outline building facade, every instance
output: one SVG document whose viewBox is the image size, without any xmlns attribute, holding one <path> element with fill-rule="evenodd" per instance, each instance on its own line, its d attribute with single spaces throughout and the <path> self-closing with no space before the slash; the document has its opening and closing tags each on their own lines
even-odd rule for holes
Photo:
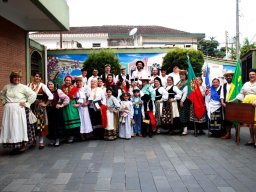
<svg viewBox="0 0 256 192">
<path fill-rule="evenodd" d="M 61 32 L 44 32 L 32 33 L 28 36 L 32 39 L 44 45 L 49 49 L 57 49 L 61 48 L 65 49 L 86 48 L 112 48 L 119 47 L 123 48 L 128 47 L 162 47 L 166 46 L 170 47 L 191 48 L 197 49 L 197 43 L 206 36 L 202 33 L 191 33 L 169 28 L 160 26 L 124 26 L 120 25 L 112 26 L 105 25 L 105 26 L 77 27 L 71 27 L 69 31 Z"/>
<path fill-rule="evenodd" d="M 9 82 L 9 75 L 11 71 L 22 71 L 22 83 L 26 84 L 30 81 L 30 77 L 33 70 L 38 70 L 45 75 L 44 66 L 46 56 L 45 47 L 29 40 L 29 31 L 59 30 L 60 31 L 69 29 L 69 10 L 66 0 L 60 0 L 51 1 L 41 0 L 14 0 L 10 1 L 6 0 L 4 1 L 0 1 L 0 23 L 1 27 L 0 34 L 0 40 L 1 44 L 0 49 L 0 62 L 1 66 L 0 75 L 0 89 Z M 0 106 L 0 122 L 2 119 L 2 106 Z M 62 15 L 64 11 L 66 14 Z M 61 8 L 61 11 L 58 9 Z"/>
</svg>

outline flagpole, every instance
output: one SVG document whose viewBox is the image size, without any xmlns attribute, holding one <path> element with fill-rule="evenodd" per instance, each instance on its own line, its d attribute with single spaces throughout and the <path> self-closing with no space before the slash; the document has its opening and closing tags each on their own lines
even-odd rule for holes
<svg viewBox="0 0 256 192">
<path fill-rule="evenodd" d="M 236 0 L 236 57 L 237 61 L 240 60 L 240 41 L 239 34 L 240 36 L 239 31 L 239 1 L 241 0 Z"/>
</svg>

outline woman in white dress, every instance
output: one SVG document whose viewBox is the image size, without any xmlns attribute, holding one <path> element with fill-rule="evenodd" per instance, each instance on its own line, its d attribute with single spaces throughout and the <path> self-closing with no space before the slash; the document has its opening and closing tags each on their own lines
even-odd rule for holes
<svg viewBox="0 0 256 192">
<path fill-rule="evenodd" d="M 3 116 L 1 128 L 0 143 L 3 143 L 3 146 L 12 148 L 15 150 L 12 152 L 21 152 L 26 150 L 26 145 L 33 137 L 28 135 L 33 130 L 28 130 L 28 124 L 29 124 L 27 120 L 30 106 L 36 99 L 36 93 L 32 91 L 29 87 L 20 83 L 21 79 L 21 72 L 12 72 L 10 75 L 10 83 L 5 86 L 1 92 L 1 99 L 4 106 L 3 111 Z"/>
<path fill-rule="evenodd" d="M 116 120 L 118 118 L 118 114 L 117 114 L 120 108 L 120 104 L 117 98 L 112 95 L 113 89 L 109 87 L 108 89 L 107 87 L 107 96 L 106 100 L 107 114 L 107 126 L 105 129 L 104 139 L 107 140 L 114 140 L 117 138 L 118 124 Z"/>
<path fill-rule="evenodd" d="M 133 109 L 133 105 L 131 101 L 129 100 L 130 96 L 130 94 L 125 92 L 122 95 L 123 101 L 121 101 L 120 114 L 119 132 L 119 136 L 120 138 L 129 139 L 133 136 L 133 129 L 131 124 L 131 120 L 133 119 L 134 110 Z"/>
<path fill-rule="evenodd" d="M 75 79 L 77 88 L 79 89 L 77 93 L 76 94 L 76 104 L 73 105 L 73 106 L 78 108 L 80 119 L 81 124 L 80 126 L 80 130 L 81 140 L 83 141 L 87 139 L 91 138 L 92 131 L 93 131 L 91 122 L 88 108 L 89 102 L 87 99 L 88 99 L 88 88 L 85 84 L 83 87 L 83 81 L 82 77 L 76 77 Z"/>
</svg>

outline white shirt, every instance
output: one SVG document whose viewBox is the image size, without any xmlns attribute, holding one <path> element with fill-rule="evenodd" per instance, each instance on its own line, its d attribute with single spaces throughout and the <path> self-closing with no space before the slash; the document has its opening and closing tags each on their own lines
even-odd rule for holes
<svg viewBox="0 0 256 192">
<path fill-rule="evenodd" d="M 178 85 L 176 84 L 180 81 L 180 77 L 179 73 L 175 73 L 173 72 L 168 75 L 169 76 L 173 77 L 174 85 Z"/>
<path fill-rule="evenodd" d="M 160 77 L 162 85 L 164 88 L 167 86 L 167 81 L 168 75 L 165 75 L 164 77 L 160 75 L 159 77 Z"/>
<path fill-rule="evenodd" d="M 143 77 L 148 77 L 147 71 L 143 69 L 141 71 L 137 71 L 137 70 L 132 73 L 132 78 L 134 79 L 138 78 L 136 79 L 141 79 Z"/>
</svg>

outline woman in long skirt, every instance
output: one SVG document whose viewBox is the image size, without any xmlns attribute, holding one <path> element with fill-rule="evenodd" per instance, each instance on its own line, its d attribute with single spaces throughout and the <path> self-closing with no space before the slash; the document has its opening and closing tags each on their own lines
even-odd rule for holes
<svg viewBox="0 0 256 192">
<path fill-rule="evenodd" d="M 47 107 L 48 123 L 48 133 L 49 131 L 47 138 L 51 140 L 54 140 L 54 143 L 49 144 L 56 147 L 58 147 L 60 146 L 60 139 L 63 139 L 64 135 L 64 126 L 63 109 L 69 102 L 69 97 L 65 94 L 64 94 L 62 90 L 56 88 L 56 86 L 54 82 L 49 80 L 47 84 L 49 89 L 53 95 L 53 99 Z"/>
<path fill-rule="evenodd" d="M 177 86 L 182 92 L 182 97 L 179 103 L 179 106 L 180 122 L 183 130 L 182 135 L 187 135 L 188 133 L 188 125 L 189 119 L 190 103 L 189 99 L 187 97 L 188 90 L 187 81 L 188 76 L 187 75 L 187 71 L 185 70 L 180 70 L 179 75 L 180 73 L 180 80 L 177 84 Z"/>
<path fill-rule="evenodd" d="M 29 86 L 37 95 L 37 99 L 33 105 L 31 107 L 37 117 L 36 130 L 37 135 L 39 138 L 39 149 L 43 149 L 44 147 L 44 137 L 48 135 L 48 118 L 47 114 L 46 107 L 53 98 L 53 96 L 52 94 L 45 84 L 41 83 L 41 77 L 42 77 L 40 72 L 34 72 L 33 76 L 33 80 L 29 85 Z"/>
<path fill-rule="evenodd" d="M 119 116 L 117 115 L 119 108 L 120 110 L 120 104 L 116 97 L 115 98 L 112 94 L 113 90 L 110 86 L 108 89 L 107 87 L 107 96 L 106 100 L 107 114 L 107 126 L 105 129 L 104 139 L 107 140 L 115 140 L 117 137 L 118 124 L 116 122 L 116 118 Z"/>
<path fill-rule="evenodd" d="M 28 114 L 30 105 L 36 100 L 36 94 L 28 87 L 20 83 L 21 77 L 21 72 L 12 72 L 10 75 L 10 83 L 6 85 L 3 89 L 0 94 L 2 102 L 4 105 L 3 112 L 3 116 L 0 135 L 0 143 L 3 143 L 4 147 L 12 148 L 15 150 L 12 152 L 21 152 L 26 150 L 27 143 L 32 142 L 34 138 L 33 135 L 34 131 L 30 128 L 34 128 L 31 125 L 28 130 Z"/>
<path fill-rule="evenodd" d="M 104 133 L 103 122 L 105 125 L 104 121 L 106 121 L 105 116 L 106 115 L 101 115 L 105 112 L 101 111 L 102 107 L 106 104 L 106 99 L 105 94 L 102 88 L 98 87 L 97 86 L 97 81 L 96 79 L 92 79 L 91 82 L 91 88 L 89 92 L 89 97 L 88 99 L 90 103 L 89 106 L 89 112 L 93 130 L 93 135 L 94 139 L 104 139 Z"/>
<path fill-rule="evenodd" d="M 83 141 L 87 139 L 91 138 L 92 131 L 93 131 L 90 117 L 89 113 L 88 108 L 89 103 L 87 99 L 88 97 L 88 89 L 86 85 L 83 88 L 82 77 L 75 77 L 76 85 L 79 90 L 76 95 L 77 104 L 74 104 L 75 107 L 78 107 L 78 109 L 80 117 L 81 124 L 80 128 L 80 132 L 81 140 Z"/>
<path fill-rule="evenodd" d="M 62 87 L 62 91 L 69 97 L 70 101 L 68 105 L 63 108 L 63 112 L 66 135 L 68 136 L 68 143 L 72 143 L 76 134 L 79 133 L 80 122 L 80 118 L 79 114 L 78 109 L 73 106 L 76 102 L 75 97 L 78 91 L 78 88 L 72 84 L 72 77 L 70 76 L 66 76 L 64 80 L 64 84 Z"/>
<path fill-rule="evenodd" d="M 173 77 L 171 76 L 170 75 L 167 79 L 167 85 L 166 89 L 168 93 L 168 100 L 164 109 L 166 111 L 164 112 L 163 110 L 164 116 L 166 118 L 162 118 L 162 124 L 169 128 L 169 132 L 171 133 L 175 127 L 178 127 L 179 123 L 179 119 L 180 115 L 179 114 L 178 105 L 177 101 L 181 99 L 182 92 L 178 89 L 178 87 L 174 85 Z"/>
</svg>

